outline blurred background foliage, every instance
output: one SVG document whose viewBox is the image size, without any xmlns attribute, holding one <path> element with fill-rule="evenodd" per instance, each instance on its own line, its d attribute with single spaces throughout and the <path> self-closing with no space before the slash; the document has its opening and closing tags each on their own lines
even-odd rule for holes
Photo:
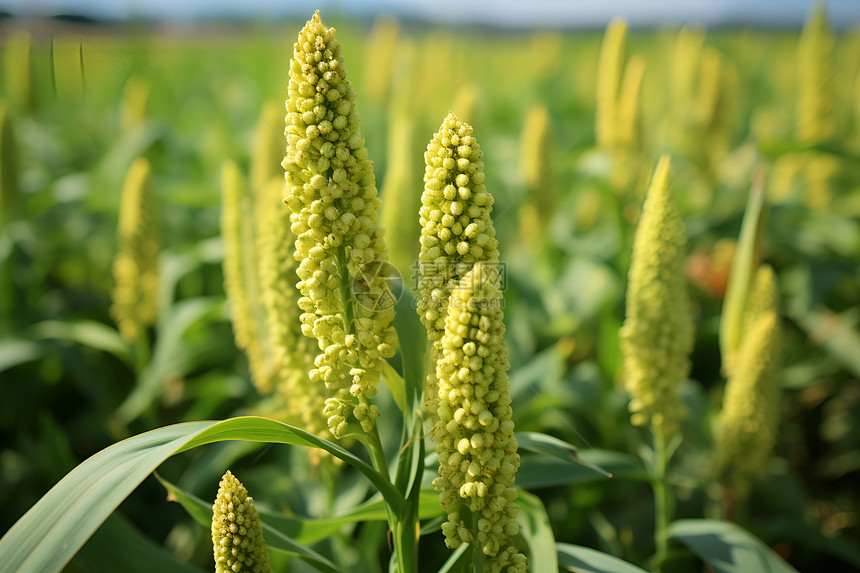
<svg viewBox="0 0 860 573">
<path fill-rule="evenodd" d="M 774 267 L 781 283 L 785 337 L 782 418 L 774 456 L 737 519 L 801 571 L 859 569 L 860 382 L 860 33 L 800 30 L 631 29 L 615 56 L 625 135 L 598 142 L 598 86 L 607 72 L 601 54 L 602 31 L 505 31 L 464 28 L 431 28 L 382 16 L 372 24 L 326 21 L 337 28 L 384 205 L 402 193 L 402 210 L 386 218 L 411 220 L 417 237 L 417 200 L 422 191 L 422 150 L 450 107 L 473 126 L 485 153 L 487 185 L 496 197 L 494 219 L 507 272 L 505 307 L 517 430 L 548 432 L 574 444 L 640 456 L 648 433 L 630 425 L 622 383 L 618 339 L 632 236 L 651 172 L 661 152 L 673 156 L 673 190 L 688 229 L 687 271 L 696 327 L 693 372 L 682 390 L 691 413 L 669 478 L 679 498 L 675 517 L 718 517 L 720 497 L 711 480 L 712 428 L 722 395 L 718 333 L 722 299 L 753 172 L 765 170 L 766 212 L 757 256 Z M 220 234 L 220 167 L 232 158 L 248 173 L 256 130 L 266 103 L 284 101 L 296 22 L 241 27 L 216 24 L 161 29 L 143 24 L 108 27 L 39 20 L 27 33 L 4 21 L 0 123 L 0 530 L 4 531 L 80 460 L 118 440 L 164 424 L 257 412 L 261 399 L 250 381 L 246 357 L 235 349 L 224 291 Z M 228 464 L 262 505 L 301 515 L 328 515 L 365 497 L 368 487 L 351 471 L 311 467 L 303 451 L 232 442 L 185 454 L 162 465 L 161 474 L 204 499 L 211 499 Z M 652 552 L 653 509 L 648 484 L 622 477 L 567 486 L 547 481 L 535 490 L 546 506 L 557 540 L 595 547 L 641 565 Z M 158 310 L 154 326 L 134 345 L 122 339 L 109 313 L 121 191 L 127 169 L 140 156 L 149 160 L 161 248 Z M 209 569 L 208 532 L 194 524 L 151 478 L 130 497 L 70 565 L 68 570 L 135 570 L 132 548 L 153 542 L 184 564 Z M 381 523 L 344 530 L 322 543 L 371 564 L 360 541 Z M 541 120 L 549 136 L 543 164 L 531 166 L 522 145 Z M 391 246 L 408 286 L 418 246 L 416 242 Z M 441 540 L 432 536 L 423 552 L 434 565 Z M 809 113 L 826 124 L 822 133 L 805 127 Z M 272 140 L 282 141 L 283 125 L 272 124 Z"/>
</svg>

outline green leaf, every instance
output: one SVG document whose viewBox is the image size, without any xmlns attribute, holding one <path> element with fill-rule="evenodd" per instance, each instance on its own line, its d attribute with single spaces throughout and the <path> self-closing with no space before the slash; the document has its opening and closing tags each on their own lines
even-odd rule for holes
<svg viewBox="0 0 860 573">
<path fill-rule="evenodd" d="M 397 371 L 390 363 L 386 362 L 383 367 L 383 378 L 390 390 L 393 398 L 400 411 L 405 415 L 407 412 L 406 393 L 404 380 Z"/>
<path fill-rule="evenodd" d="M 33 341 L 22 339 L 2 339 L 0 342 L 0 372 L 37 359 L 41 357 L 43 352 L 39 344 Z"/>
<path fill-rule="evenodd" d="M 669 536 L 677 539 L 686 545 L 703 560 L 714 568 L 717 573 L 745 573 L 751 571 L 773 573 L 798 573 L 795 569 L 788 564 L 757 538 L 745 530 L 734 524 L 717 520 L 694 519 L 677 521 L 671 524 L 668 532 Z"/>
<path fill-rule="evenodd" d="M 438 573 L 450 573 L 461 568 L 470 561 L 470 557 L 466 555 L 472 547 L 469 543 L 462 543 L 450 556 L 439 570 Z"/>
<path fill-rule="evenodd" d="M 564 460 L 575 460 L 578 456 L 578 449 L 574 446 L 558 438 L 546 434 L 535 432 L 517 432 L 515 435 L 520 449 Z"/>
<path fill-rule="evenodd" d="M 544 455 L 537 456 L 524 454 L 516 476 L 517 486 L 527 489 L 592 482 L 604 482 L 610 479 L 628 479 L 648 481 L 650 478 L 637 459 L 624 453 L 593 449 L 581 451 L 580 458 L 591 466 L 602 469 L 611 474 L 613 478 L 608 478 L 597 470 L 577 462 Z"/>
<path fill-rule="evenodd" d="M 741 226 L 740 234 L 731 267 L 729 279 L 726 290 L 720 324 L 719 338 L 723 367 L 731 363 L 733 355 L 740 345 L 742 336 L 743 316 L 746 305 L 746 299 L 754 269 L 753 264 L 755 256 L 761 222 L 764 197 L 762 176 L 758 173 L 750 191 L 748 202 Z"/>
<path fill-rule="evenodd" d="M 578 573 L 646 573 L 644 570 L 614 556 L 586 547 L 564 543 L 557 543 L 556 547 L 559 564 L 568 570 Z"/>
<path fill-rule="evenodd" d="M 108 518 L 81 549 L 74 561 L 83 565 L 86 570 L 95 571 L 121 571 L 125 573 L 150 573 L 155 570 L 161 573 L 203 573 L 200 569 L 187 564 L 177 562 L 174 556 L 142 534 L 126 519 L 116 512 Z"/>
<path fill-rule="evenodd" d="M 185 333 L 197 323 L 205 319 L 223 319 L 224 300 L 220 298 L 199 297 L 181 301 L 173 306 L 173 311 L 165 323 L 159 326 L 154 353 L 151 360 L 144 369 L 132 391 L 117 409 L 116 414 L 119 420 L 125 424 L 135 419 L 146 410 L 149 405 L 160 396 L 165 382 L 172 376 L 182 376 L 194 367 L 195 355 L 184 342 Z"/>
<path fill-rule="evenodd" d="M 202 240 L 179 252 L 167 250 L 160 255 L 159 264 L 159 284 L 157 320 L 156 321 L 159 325 L 167 322 L 172 314 L 175 297 L 176 288 L 183 277 L 197 270 L 203 263 L 218 264 L 223 260 L 223 243 L 221 237 L 219 236 Z"/>
<path fill-rule="evenodd" d="M 395 308 L 396 312 L 393 324 L 398 335 L 399 346 L 396 358 L 399 358 L 399 371 L 393 361 L 392 365 L 398 372 L 404 380 L 407 403 L 413 405 L 420 402 L 420 397 L 424 389 L 426 351 L 428 345 L 427 332 L 421 323 L 415 310 L 415 300 L 411 292 L 401 284 L 401 293 L 395 293 L 398 298 Z"/>
<path fill-rule="evenodd" d="M 372 482 L 395 510 L 399 511 L 404 499 L 389 482 L 366 463 L 341 447 L 302 430 L 267 418 L 242 417 L 219 421 L 190 422 L 164 427 L 132 437 L 111 446 L 89 458 L 69 473 L 23 516 L 0 540 L 0 560 L 8 570 L 43 573 L 60 571 L 100 525 L 133 489 L 162 462 L 170 456 L 198 446 L 225 440 L 238 440 L 279 443 L 321 448 L 352 465 Z"/>
<path fill-rule="evenodd" d="M 520 449 L 567 461 L 573 461 L 600 473 L 606 477 L 612 477 L 610 473 L 603 469 L 582 459 L 579 455 L 578 450 L 575 446 L 549 435 L 535 432 L 519 432 L 516 436 Z"/>
<path fill-rule="evenodd" d="M 341 573 L 341 570 L 335 564 L 325 557 L 309 548 L 305 547 L 291 539 L 264 523 L 263 522 L 262 527 L 264 535 L 264 539 L 268 547 L 293 556 L 298 557 L 306 561 L 321 571 L 329 573 Z"/>
<path fill-rule="evenodd" d="M 266 512 L 259 510 L 266 544 L 269 549 L 277 551 L 304 559 L 321 570 L 338 572 L 337 567 L 329 560 L 317 552 L 301 544 L 271 525 L 271 519 L 267 518 Z M 181 489 L 160 476 L 155 476 L 168 492 L 168 500 L 180 503 L 193 519 L 207 529 L 211 527 L 212 513 L 212 503 L 207 502 Z"/>
<path fill-rule="evenodd" d="M 133 357 L 129 347 L 117 330 L 102 323 L 90 320 L 66 321 L 49 321 L 41 322 L 33 326 L 33 333 L 35 338 L 46 339 L 51 338 L 72 341 L 94 349 L 106 352 L 113 355 L 129 365 L 133 365 Z"/>
<path fill-rule="evenodd" d="M 529 571 L 553 572 L 558 571 L 558 561 L 556 551 L 556 544 L 550 521 L 542 502 L 538 497 L 523 490 L 519 490 L 518 497 L 519 510 L 517 521 L 520 526 L 520 533 L 529 548 Z"/>
<path fill-rule="evenodd" d="M 858 334 L 858 323 L 860 323 L 860 307 L 854 307 L 837 314 L 822 305 L 815 308 L 805 309 L 799 304 L 794 302 L 789 305 L 787 310 L 790 315 L 808 335 L 812 343 L 820 346 L 855 376 L 860 376 L 860 355 L 857 351 L 860 346 L 860 334 Z"/>
<path fill-rule="evenodd" d="M 335 517 L 313 518 L 271 512 L 262 507 L 257 508 L 264 524 L 284 536 L 304 545 L 311 545 L 329 538 L 340 530 L 343 526 L 360 522 L 377 521 L 387 521 L 387 515 L 383 500 L 377 497 L 353 508 L 345 513 Z M 168 492 L 170 500 L 178 502 L 189 514 L 193 519 L 208 528 L 211 518 L 211 503 L 201 499 L 159 476 L 156 476 Z M 443 512 L 439 502 L 439 494 L 432 489 L 421 490 L 419 504 L 419 519 L 427 519 L 438 515 Z"/>
</svg>

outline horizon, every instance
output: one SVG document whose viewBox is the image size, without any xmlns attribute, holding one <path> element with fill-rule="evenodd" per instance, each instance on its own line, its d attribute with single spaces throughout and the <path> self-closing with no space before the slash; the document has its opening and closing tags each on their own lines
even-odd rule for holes
<svg viewBox="0 0 860 573">
<path fill-rule="evenodd" d="M 637 0 L 606 0 L 599 5 L 549 0 L 532 0 L 529 4 L 509 3 L 499 6 L 491 0 L 474 0 L 467 4 L 452 0 L 370 0 L 323 0 L 316 2 L 303 0 L 285 5 L 272 0 L 246 0 L 240 4 L 227 0 L 191 0 L 179 3 L 168 0 L 156 0 L 113 2 L 109 0 L 33 0 L 0 0 L 0 10 L 8 12 L 12 19 L 55 17 L 75 17 L 113 22 L 143 19 L 168 22 L 202 22 L 216 20 L 236 20 L 252 22 L 301 18 L 317 9 L 340 18 L 367 20 L 382 14 L 391 14 L 401 19 L 445 25 L 473 25 L 506 28 L 602 28 L 613 18 L 622 18 L 634 27 L 693 24 L 714 27 L 731 26 L 800 27 L 815 5 L 816 0 L 762 0 L 752 3 L 742 0 L 656 0 L 645 5 Z M 831 27 L 845 29 L 860 26 L 860 3 L 855 0 L 832 0 L 825 3 Z"/>
</svg>

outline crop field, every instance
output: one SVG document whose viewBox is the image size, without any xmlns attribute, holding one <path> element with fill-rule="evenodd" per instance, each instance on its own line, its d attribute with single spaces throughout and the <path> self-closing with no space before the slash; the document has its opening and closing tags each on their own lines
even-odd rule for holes
<svg viewBox="0 0 860 573">
<path fill-rule="evenodd" d="M 562 31 L 433 26 L 387 17 L 353 23 L 325 13 L 276 24 L 91 24 L 54 20 L 0 22 L 0 570 L 40 572 L 451 572 L 725 572 L 860 571 L 860 32 L 833 28 L 821 3 L 801 29 L 630 28 L 620 19 L 599 30 Z"/>
</svg>

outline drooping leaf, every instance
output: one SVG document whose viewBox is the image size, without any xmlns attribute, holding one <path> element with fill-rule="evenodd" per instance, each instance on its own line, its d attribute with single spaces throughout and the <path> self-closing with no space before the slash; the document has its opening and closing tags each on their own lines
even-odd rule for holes
<svg viewBox="0 0 860 573">
<path fill-rule="evenodd" d="M 393 508 L 399 510 L 403 503 L 403 498 L 388 481 L 367 464 L 343 448 L 300 429 L 267 418 L 242 417 L 219 421 L 189 422 L 165 427 L 141 434 L 115 444 L 89 458 L 69 473 L 23 516 L 0 540 L 0 562 L 11 571 L 46 573 L 59 571 L 131 491 L 162 462 L 170 456 L 198 446 L 225 440 L 240 440 L 279 443 L 321 448 L 355 467 L 375 485 Z"/>
<path fill-rule="evenodd" d="M 72 341 L 94 349 L 106 352 L 113 355 L 129 365 L 133 365 L 133 358 L 129 346 L 123 339 L 117 330 L 102 323 L 90 320 L 68 321 L 55 321 L 51 320 L 41 322 L 33 326 L 34 337 L 45 339 L 51 338 Z"/>
<path fill-rule="evenodd" d="M 764 200 L 763 177 L 758 175 L 750 191 L 747 207 L 744 215 L 726 290 L 721 318 L 719 336 L 723 368 L 730 370 L 733 358 L 741 342 L 743 323 L 743 315 L 746 304 L 746 299 L 754 271 L 754 263 L 759 235 Z"/>
<path fill-rule="evenodd" d="M 83 565 L 86 570 L 119 571 L 126 573 L 150 573 L 155 570 L 164 573 L 202 573 L 200 569 L 177 561 L 171 554 L 138 531 L 130 522 L 118 514 L 113 514 L 99 528 L 82 548 L 74 560 Z"/>
<path fill-rule="evenodd" d="M 470 561 L 470 557 L 467 552 L 473 547 L 469 544 L 463 543 L 454 551 L 439 570 L 438 573 L 450 573 L 461 570 L 463 566 Z"/>
<path fill-rule="evenodd" d="M 568 570 L 578 573 L 646 573 L 644 570 L 614 556 L 586 547 L 564 543 L 557 543 L 556 546 L 559 564 Z"/>
<path fill-rule="evenodd" d="M 428 343 L 426 330 L 421 323 L 414 309 L 415 300 L 413 294 L 401 283 L 400 292 L 393 291 L 398 298 L 395 308 L 396 314 L 393 323 L 398 335 L 399 346 L 396 357 L 392 361 L 392 365 L 404 380 L 406 395 L 406 404 L 412 404 L 423 392 L 426 351 Z"/>
<path fill-rule="evenodd" d="M 2 339 L 0 342 L 0 372 L 25 363 L 35 360 L 41 357 L 43 352 L 39 344 L 33 341 L 22 339 Z"/>
<path fill-rule="evenodd" d="M 677 521 L 671 524 L 668 532 L 669 536 L 677 539 L 686 545 L 704 561 L 713 567 L 717 573 L 743 573 L 752 571 L 768 573 L 797 573 L 796 569 L 792 567 L 751 533 L 732 523 L 716 520 L 693 519 Z"/>
<path fill-rule="evenodd" d="M 520 489 L 518 496 L 519 511 L 517 521 L 520 526 L 520 533 L 525 541 L 529 548 L 529 571 L 545 571 L 550 572 L 558 571 L 558 561 L 556 553 L 556 544 L 550 521 L 543 504 L 537 496 L 524 491 Z"/>
<path fill-rule="evenodd" d="M 523 454 L 520 467 L 517 473 L 516 482 L 519 487 L 530 489 L 580 483 L 605 481 L 609 479 L 628 479 L 648 481 L 649 476 L 638 461 L 632 456 L 618 452 L 591 449 L 580 451 L 580 458 L 590 465 L 603 470 L 612 475 L 612 478 L 608 478 L 598 470 L 570 459 L 566 460 L 555 457 Z"/>
<path fill-rule="evenodd" d="M 550 435 L 534 432 L 523 432 L 515 434 L 520 448 L 520 449 L 525 450 L 566 461 L 573 461 L 597 471 L 607 477 L 612 477 L 609 472 L 584 460 L 579 456 L 578 449 L 574 446 Z"/>
<path fill-rule="evenodd" d="M 195 355 L 184 342 L 184 336 L 191 327 L 204 319 L 223 319 L 223 300 L 219 298 L 200 297 L 181 301 L 176 304 L 166 323 L 159 325 L 156 343 L 152 358 L 140 375 L 139 379 L 133 390 L 118 408 L 116 414 L 120 421 L 128 423 L 144 412 L 149 405 L 158 398 L 164 385 L 169 377 L 185 375 L 194 365 Z"/>
<path fill-rule="evenodd" d="M 383 500 L 378 497 L 357 506 L 342 514 L 334 517 L 314 518 L 275 513 L 259 507 L 259 512 L 265 528 L 267 527 L 300 544 L 311 545 L 335 535 L 345 525 L 370 521 L 387 521 L 387 516 Z M 168 492 L 171 500 L 180 503 L 193 519 L 205 527 L 211 518 L 211 503 L 205 501 L 162 478 L 157 477 Z M 420 494 L 419 507 L 419 519 L 428 519 L 442 513 L 438 492 L 425 488 Z"/>
</svg>

